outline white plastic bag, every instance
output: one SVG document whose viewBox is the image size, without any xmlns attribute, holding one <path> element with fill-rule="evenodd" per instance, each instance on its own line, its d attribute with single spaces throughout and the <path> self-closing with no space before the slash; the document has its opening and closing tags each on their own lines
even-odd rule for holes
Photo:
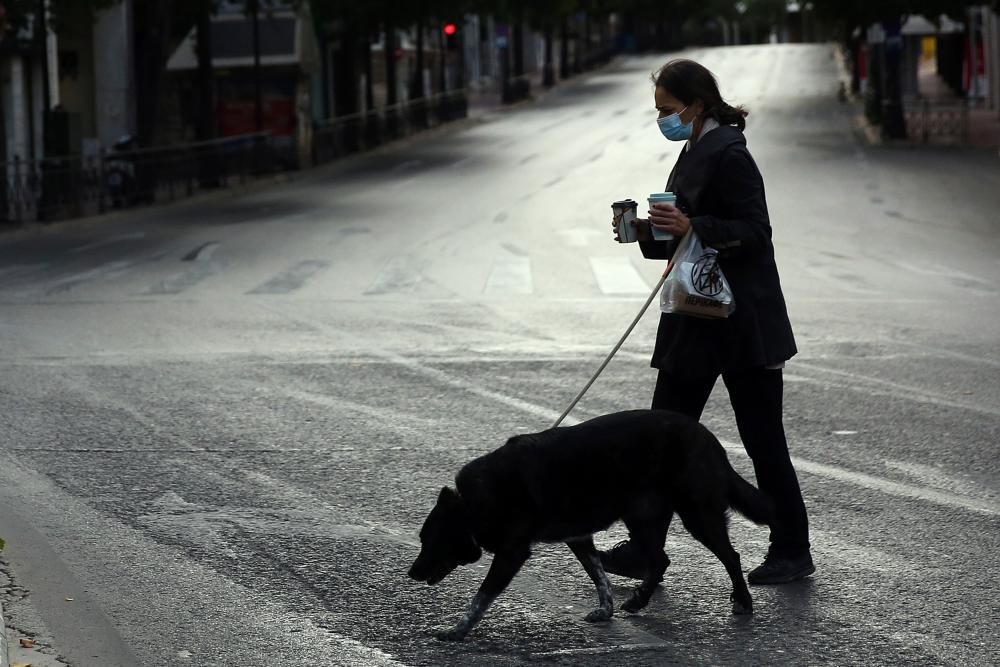
<svg viewBox="0 0 1000 667">
<path fill-rule="evenodd" d="M 718 251 L 704 245 L 693 229 L 689 229 L 679 245 L 671 262 L 672 266 L 661 291 L 660 303 L 662 313 L 678 313 L 707 318 L 726 318 L 736 309 L 730 286 L 717 263 Z"/>
</svg>

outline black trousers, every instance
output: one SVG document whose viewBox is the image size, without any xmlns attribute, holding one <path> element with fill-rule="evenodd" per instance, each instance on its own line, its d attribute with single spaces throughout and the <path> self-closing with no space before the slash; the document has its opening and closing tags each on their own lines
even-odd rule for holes
<svg viewBox="0 0 1000 667">
<path fill-rule="evenodd" d="M 770 497 L 775 504 L 777 521 L 770 533 L 770 555 L 794 557 L 809 549 L 808 520 L 796 473 L 791 462 L 782 422 L 783 379 L 781 369 L 771 370 L 761 368 L 736 372 L 723 372 L 722 377 L 727 388 L 741 439 L 754 467 L 758 488 Z M 659 370 L 651 408 L 677 411 L 699 420 L 717 379 L 714 375 L 698 379 L 680 378 Z"/>
</svg>

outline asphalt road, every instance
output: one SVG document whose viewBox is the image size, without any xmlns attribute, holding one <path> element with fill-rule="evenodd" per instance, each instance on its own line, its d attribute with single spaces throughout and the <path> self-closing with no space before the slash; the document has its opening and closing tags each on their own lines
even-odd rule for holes
<svg viewBox="0 0 1000 667">
<path fill-rule="evenodd" d="M 756 615 L 732 617 L 723 566 L 676 525 L 670 530 L 668 579 L 645 611 L 595 627 L 581 620 L 596 600 L 592 585 L 565 545 L 542 546 L 465 644 L 441 644 L 430 636 L 462 615 L 489 559 L 430 588 L 406 579 L 423 517 L 461 464 L 514 434 L 546 429 L 574 396 L 633 317 L 664 267 L 610 238 L 610 202 L 661 190 L 679 148 L 657 133 L 649 75 L 664 57 L 629 58 L 526 104 L 340 164 L 297 175 L 291 182 L 98 221 L 0 236 L 0 532 L 5 541 L 6 611 L 19 634 L 31 633 L 74 665 L 518 665 L 530 662 L 585 665 L 858 664 L 997 665 L 997 555 L 1000 550 L 1000 316 L 999 165 L 995 155 L 968 151 L 867 147 L 856 138 L 855 106 L 836 101 L 838 69 L 829 46 L 746 46 L 690 52 L 717 73 L 727 99 L 750 107 L 747 138 L 766 180 L 779 267 L 800 352 L 786 367 L 786 426 L 810 515 L 817 574 L 793 586 L 754 589 Z M 572 416 L 577 419 L 648 404 L 655 376 L 647 364 L 657 317 L 648 315 Z M 720 383 L 705 415 L 739 470 L 753 478 Z M 765 554 L 767 532 L 735 517 L 730 532 L 748 570 Z M 605 546 L 623 537 L 618 526 L 596 538 Z M 613 580 L 619 605 L 630 583 Z"/>
</svg>

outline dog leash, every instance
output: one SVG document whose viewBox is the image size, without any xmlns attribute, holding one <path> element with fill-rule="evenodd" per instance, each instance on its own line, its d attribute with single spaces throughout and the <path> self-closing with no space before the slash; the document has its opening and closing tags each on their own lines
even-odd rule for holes
<svg viewBox="0 0 1000 667">
<path fill-rule="evenodd" d="M 667 268 L 652 291 L 641 309 L 620 339 L 588 382 L 555 422 L 551 428 L 558 427 L 596 380 L 623 344 L 642 317 L 657 294 L 673 268 L 674 263 L 670 262 Z"/>
</svg>

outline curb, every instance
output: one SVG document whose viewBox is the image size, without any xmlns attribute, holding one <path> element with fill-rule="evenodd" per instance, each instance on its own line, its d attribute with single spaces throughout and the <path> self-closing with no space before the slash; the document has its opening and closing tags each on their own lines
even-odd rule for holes
<svg viewBox="0 0 1000 667">
<path fill-rule="evenodd" d="M 6 625 L 3 614 L 2 602 L 0 602 L 0 667 L 10 667 L 10 660 L 7 636 Z"/>
</svg>

